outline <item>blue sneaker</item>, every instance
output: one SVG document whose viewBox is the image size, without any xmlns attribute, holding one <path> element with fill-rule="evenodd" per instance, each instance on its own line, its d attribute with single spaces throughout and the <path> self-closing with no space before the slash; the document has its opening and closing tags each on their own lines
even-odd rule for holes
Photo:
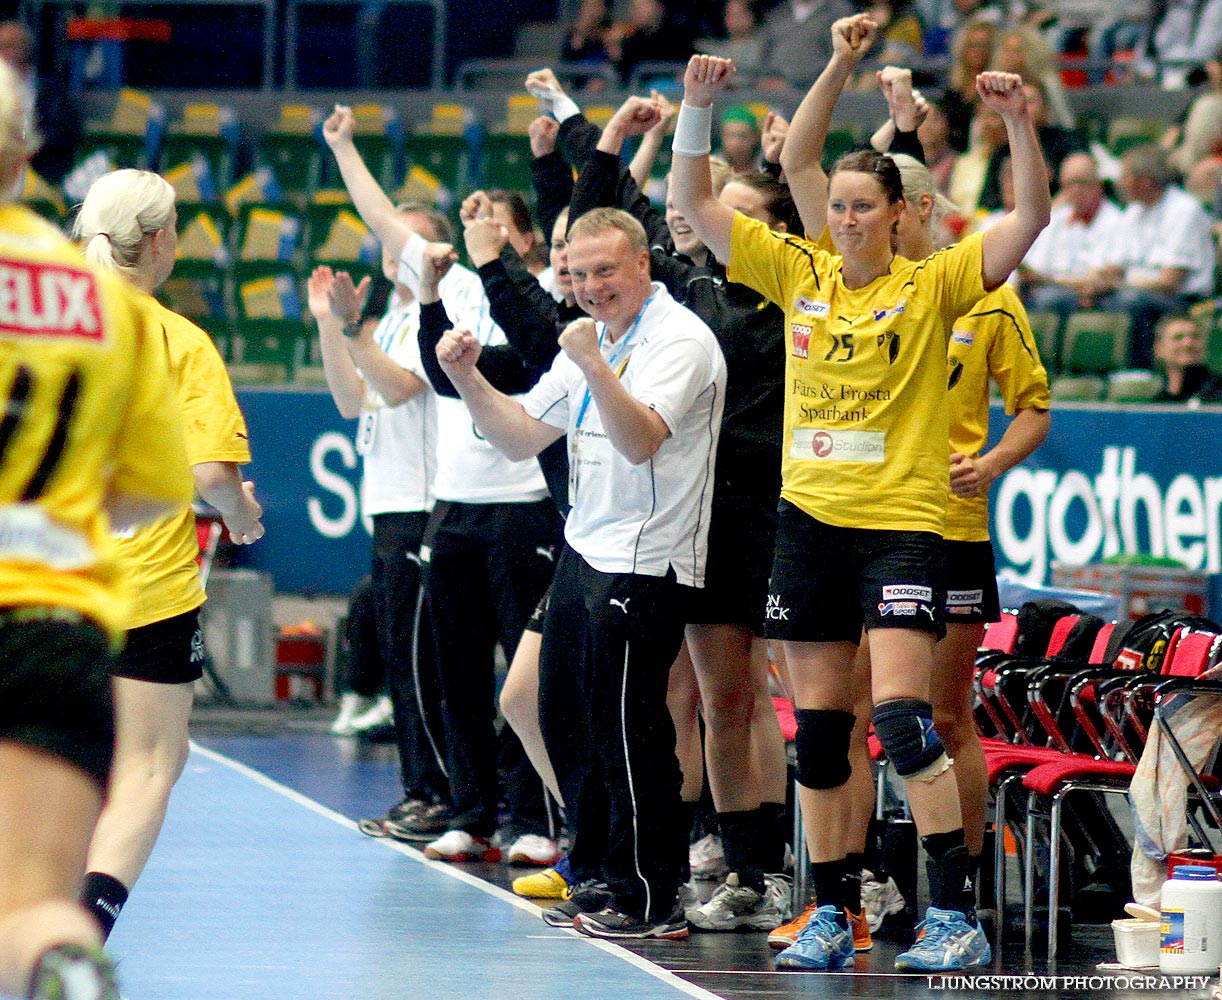
<svg viewBox="0 0 1222 1000">
<path fill-rule="evenodd" d="M 834 971 L 855 965 L 855 946 L 851 930 L 836 918 L 841 915 L 834 906 L 828 905 L 817 908 L 792 945 L 777 955 L 776 965 L 779 970 L 785 968 Z"/>
<path fill-rule="evenodd" d="M 917 927 L 917 940 L 909 950 L 897 956 L 895 966 L 898 971 L 953 971 L 989 964 L 992 959 L 991 948 L 979 923 L 969 924 L 961 912 L 940 909 L 932 906 L 927 909 L 925 920 Z"/>
</svg>

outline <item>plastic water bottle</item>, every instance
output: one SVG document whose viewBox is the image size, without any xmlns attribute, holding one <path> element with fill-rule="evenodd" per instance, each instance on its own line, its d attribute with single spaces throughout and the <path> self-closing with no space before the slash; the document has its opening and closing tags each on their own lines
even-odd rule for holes
<svg viewBox="0 0 1222 1000">
<path fill-rule="evenodd" d="M 1161 896 L 1161 933 L 1159 963 L 1160 971 L 1179 974 L 1190 973 L 1212 974 L 1222 961 L 1222 884 L 1214 867 L 1201 865 L 1176 865 L 1171 878 L 1163 884 Z"/>
</svg>

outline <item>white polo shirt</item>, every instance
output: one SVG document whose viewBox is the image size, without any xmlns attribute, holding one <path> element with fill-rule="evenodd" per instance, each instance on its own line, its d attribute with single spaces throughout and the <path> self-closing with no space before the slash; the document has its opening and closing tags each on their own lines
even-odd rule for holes
<svg viewBox="0 0 1222 1000">
<path fill-rule="evenodd" d="M 472 503 L 531 502 L 544 499 L 548 495 L 545 481 L 536 459 L 516 463 L 509 460 L 478 434 L 466 406 L 461 399 L 438 396 L 437 405 L 438 432 L 435 495 L 438 500 Z M 440 298 L 455 328 L 468 329 L 483 346 L 504 345 L 507 341 L 504 333 L 491 317 L 488 301 L 478 275 L 455 263 L 439 284 Z M 398 277 L 418 298 L 425 240 L 416 233 L 407 242 L 400 259 Z"/>
<path fill-rule="evenodd" d="M 388 406 L 382 397 L 370 387 L 362 404 L 356 437 L 356 449 L 363 456 L 362 511 L 369 515 L 396 512 L 428 511 L 433 507 L 436 474 L 437 424 L 437 398 L 431 387 L 398 406 Z M 373 333 L 374 341 L 398 365 L 427 382 L 420 356 L 417 334 L 419 326 L 419 305 L 415 300 L 403 305 L 392 295 L 390 307 Z"/>
<path fill-rule="evenodd" d="M 1169 186 L 1160 201 L 1149 207 L 1136 202 L 1127 206 L 1105 256 L 1105 264 L 1123 267 L 1125 283 L 1155 281 L 1164 268 L 1185 268 L 1188 273 L 1179 290 L 1184 295 L 1205 296 L 1212 292 L 1215 251 L 1209 217 L 1200 203 L 1179 186 Z"/>
<path fill-rule="evenodd" d="M 570 497 L 574 503 L 565 525 L 565 539 L 596 571 L 662 577 L 673 567 L 679 584 L 703 587 L 715 457 L 724 403 L 726 372 L 724 358 L 715 337 L 702 319 L 674 300 L 660 283 L 654 283 L 654 293 L 634 328 L 614 345 L 603 340 L 602 353 L 620 372 L 623 385 L 633 397 L 658 412 L 671 432 L 651 460 L 634 466 L 613 447 L 604 430 L 596 402 L 587 402 L 587 380 L 563 351 L 543 378 L 521 401 L 527 414 L 568 433 L 570 452 Z"/>
<path fill-rule="evenodd" d="M 1089 224 L 1076 216 L 1071 205 L 1063 204 L 1053 209 L 1049 223 L 1036 239 L 1022 263 L 1040 274 L 1058 281 L 1083 279 L 1103 264 L 1123 214 L 1115 204 L 1104 197 Z"/>
</svg>

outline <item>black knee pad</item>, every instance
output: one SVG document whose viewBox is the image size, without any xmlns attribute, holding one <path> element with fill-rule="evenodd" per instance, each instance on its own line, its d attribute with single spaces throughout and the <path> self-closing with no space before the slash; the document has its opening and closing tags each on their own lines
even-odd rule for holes
<svg viewBox="0 0 1222 1000">
<path fill-rule="evenodd" d="M 850 775 L 849 748 L 855 717 L 854 713 L 836 710 L 798 709 L 794 713 L 798 725 L 795 741 L 796 775 L 798 783 L 807 788 L 823 790 L 836 788 L 848 781 Z"/>
<path fill-rule="evenodd" d="M 899 775 L 904 778 L 919 777 L 931 780 L 950 765 L 943 745 L 934 728 L 932 706 L 929 702 L 912 698 L 899 698 L 886 701 L 875 706 L 872 716 L 875 732 L 889 759 Z"/>
</svg>

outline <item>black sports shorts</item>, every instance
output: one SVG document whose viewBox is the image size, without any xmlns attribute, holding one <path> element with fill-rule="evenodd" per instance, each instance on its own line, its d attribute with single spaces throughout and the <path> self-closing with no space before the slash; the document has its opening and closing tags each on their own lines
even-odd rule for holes
<svg viewBox="0 0 1222 1000">
<path fill-rule="evenodd" d="M 128 631 L 126 644 L 110 670 L 114 676 L 162 684 L 192 683 L 200 678 L 203 672 L 204 650 L 199 607 L 188 612 L 132 629 Z"/>
<path fill-rule="evenodd" d="M 4 608 L 0 610 L 0 737 L 53 754 L 84 771 L 104 790 L 109 778 L 115 739 L 113 699 L 108 665 L 112 654 L 108 634 L 96 623 L 71 611 L 47 608 Z"/>
</svg>

